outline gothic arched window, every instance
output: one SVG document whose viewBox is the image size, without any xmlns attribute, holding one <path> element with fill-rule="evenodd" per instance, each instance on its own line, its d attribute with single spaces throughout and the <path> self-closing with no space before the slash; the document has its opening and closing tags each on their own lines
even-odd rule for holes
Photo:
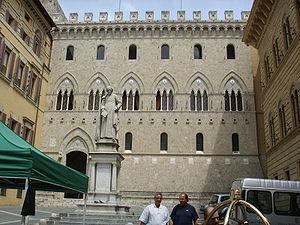
<svg viewBox="0 0 300 225">
<path fill-rule="evenodd" d="M 162 100 L 162 110 L 167 110 L 167 95 L 166 90 L 163 91 Z"/>
<path fill-rule="evenodd" d="M 97 90 L 95 96 L 94 108 L 95 110 L 99 110 L 100 98 L 100 94 L 99 90 Z"/>
<path fill-rule="evenodd" d="M 192 89 L 190 96 L 190 110 L 194 111 L 195 109 L 195 94 L 193 90 Z"/>
<path fill-rule="evenodd" d="M 122 110 L 126 110 L 127 108 L 127 95 L 125 89 L 122 96 Z"/>
<path fill-rule="evenodd" d="M 203 140 L 203 134 L 201 133 L 197 133 L 196 138 L 196 151 L 202 151 L 204 150 L 203 143 L 204 145 Z"/>
<path fill-rule="evenodd" d="M 156 98 L 156 110 L 161 110 L 161 96 L 160 91 L 157 91 Z"/>
<path fill-rule="evenodd" d="M 229 94 L 227 90 L 226 89 L 224 97 L 225 107 L 225 111 L 230 111 L 230 105 Z"/>
<path fill-rule="evenodd" d="M 234 91 L 232 90 L 230 98 L 231 102 L 230 106 L 231 104 L 231 111 L 236 111 L 236 96 Z"/>
<path fill-rule="evenodd" d="M 196 44 L 194 47 L 194 59 L 202 59 L 202 46 L 200 44 Z"/>
<path fill-rule="evenodd" d="M 62 101 L 62 91 L 60 90 L 57 96 L 56 109 L 57 110 L 61 110 L 61 109 L 62 105 L 61 107 Z"/>
<path fill-rule="evenodd" d="M 128 132 L 125 134 L 125 150 L 132 150 L 132 133 Z"/>
<path fill-rule="evenodd" d="M 204 90 L 203 95 L 203 111 L 207 111 L 208 109 L 208 96 L 206 90 Z"/>
<path fill-rule="evenodd" d="M 89 95 L 88 104 L 88 110 L 93 110 L 94 102 L 94 95 L 93 90 L 91 90 Z"/>
<path fill-rule="evenodd" d="M 173 95 L 173 94 L 172 90 L 170 90 L 168 96 L 168 110 L 173 110 L 173 104 L 174 106 L 173 98 L 174 100 Z"/>
<path fill-rule="evenodd" d="M 133 110 L 133 94 L 131 90 L 130 91 L 128 97 L 128 110 Z"/>
<path fill-rule="evenodd" d="M 97 48 L 97 60 L 104 60 L 105 54 L 105 47 L 103 45 L 99 45 Z"/>
<path fill-rule="evenodd" d="M 165 44 L 161 46 L 161 59 L 169 59 L 169 46 L 166 44 Z"/>
<path fill-rule="evenodd" d="M 168 135 L 165 133 L 161 133 L 160 138 L 160 150 L 163 151 L 167 151 L 168 149 Z"/>
<path fill-rule="evenodd" d="M 243 110 L 242 97 L 240 90 L 238 90 L 237 97 L 237 105 L 238 111 L 242 111 Z"/>
<path fill-rule="evenodd" d="M 139 92 L 137 91 L 135 92 L 134 105 L 134 110 L 139 110 Z"/>
<path fill-rule="evenodd" d="M 235 49 L 234 45 L 230 44 L 228 44 L 226 48 L 227 52 L 227 59 L 235 59 Z"/>
<path fill-rule="evenodd" d="M 129 46 L 129 59 L 132 60 L 137 59 L 137 49 L 136 45 L 133 44 Z"/>
<path fill-rule="evenodd" d="M 232 136 L 232 151 L 235 152 L 239 152 L 239 135 L 237 133 L 233 133 Z"/>
<path fill-rule="evenodd" d="M 64 93 L 63 98 L 62 110 L 66 110 L 68 105 L 68 92 L 67 89 Z"/>
<path fill-rule="evenodd" d="M 68 101 L 68 110 L 73 110 L 73 105 L 74 99 L 73 90 L 71 90 Z"/>
<path fill-rule="evenodd" d="M 200 90 L 197 91 L 196 99 L 197 107 L 197 111 L 201 111 L 202 109 L 202 98 Z"/>
<path fill-rule="evenodd" d="M 66 60 L 73 60 L 74 58 L 74 46 L 71 45 L 67 47 L 66 58 Z"/>
</svg>

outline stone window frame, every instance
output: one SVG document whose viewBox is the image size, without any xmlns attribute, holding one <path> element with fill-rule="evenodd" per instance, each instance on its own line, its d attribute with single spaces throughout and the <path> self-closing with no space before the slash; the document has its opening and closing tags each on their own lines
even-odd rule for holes
<svg viewBox="0 0 300 225">
<path fill-rule="evenodd" d="M 96 59 L 97 60 L 105 60 L 105 46 L 101 44 L 97 46 Z"/>
<path fill-rule="evenodd" d="M 227 45 L 226 48 L 226 57 L 227 55 L 226 59 L 236 59 L 236 52 L 234 44 L 231 43 Z"/>
<path fill-rule="evenodd" d="M 203 59 L 203 49 L 201 44 L 197 43 L 196 45 L 195 43 L 193 50 L 194 48 L 194 59 Z"/>
<path fill-rule="evenodd" d="M 296 127 L 300 125 L 300 89 L 293 85 L 291 88 L 290 92 L 291 104 L 291 109 L 293 120 L 294 127 Z"/>
<path fill-rule="evenodd" d="M 132 151 L 132 146 L 133 136 L 131 132 L 126 132 L 125 137 L 125 151 Z"/>
<path fill-rule="evenodd" d="M 281 133 L 281 137 L 284 138 L 287 134 L 287 128 L 286 117 L 286 113 L 285 106 L 281 100 L 280 100 L 278 104 L 278 111 L 280 126 Z"/>
<path fill-rule="evenodd" d="M 201 133 L 197 133 L 196 136 L 196 152 L 203 152 L 204 150 L 204 137 L 202 133 L 200 132 Z"/>
<path fill-rule="evenodd" d="M 239 134 L 237 133 L 233 133 L 232 136 L 232 150 L 233 154 L 237 154 L 240 153 L 240 147 L 239 143 L 240 145 Z"/>
<path fill-rule="evenodd" d="M 164 132 L 160 134 L 160 151 L 163 152 L 167 152 L 168 150 L 168 134 L 165 132 Z"/>
<path fill-rule="evenodd" d="M 68 61 L 73 61 L 74 59 L 75 53 L 75 49 L 73 45 L 68 45 L 66 49 L 66 55 L 65 60 Z"/>
<path fill-rule="evenodd" d="M 128 49 L 128 60 L 137 60 L 138 56 L 138 47 L 134 44 L 130 44 L 129 48 Z"/>
<path fill-rule="evenodd" d="M 163 45 L 162 43 L 160 50 L 161 48 L 161 60 L 166 60 L 170 59 L 170 46 L 168 44 L 164 43 Z"/>
</svg>

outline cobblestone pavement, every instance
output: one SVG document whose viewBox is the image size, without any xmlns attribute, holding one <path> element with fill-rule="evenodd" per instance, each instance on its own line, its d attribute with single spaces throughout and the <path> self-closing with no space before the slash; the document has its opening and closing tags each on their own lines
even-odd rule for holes
<svg viewBox="0 0 300 225">
<path fill-rule="evenodd" d="M 21 206 L 0 206 L 0 225 L 20 225 L 21 220 L 22 216 L 20 214 L 21 210 Z M 30 216 L 29 219 L 29 224 L 32 225 L 37 223 L 41 219 L 46 219 L 50 217 L 52 213 L 65 213 L 74 212 L 74 208 L 70 208 L 48 207 L 47 208 L 43 207 L 37 207 L 36 210 L 36 215 L 34 216 Z"/>
</svg>

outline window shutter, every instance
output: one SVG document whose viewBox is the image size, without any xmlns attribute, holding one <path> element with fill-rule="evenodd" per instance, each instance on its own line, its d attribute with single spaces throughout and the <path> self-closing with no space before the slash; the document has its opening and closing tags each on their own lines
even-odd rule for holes
<svg viewBox="0 0 300 225">
<path fill-rule="evenodd" d="M 32 90 L 32 71 L 29 71 L 26 86 L 26 92 L 27 96 L 30 96 L 32 91 L 31 88 Z"/>
<path fill-rule="evenodd" d="M 18 73 L 20 65 L 20 59 L 21 58 L 17 57 L 15 67 L 15 68 L 14 72 L 15 70 L 14 75 L 14 82 L 17 83 L 18 79 Z"/>
<path fill-rule="evenodd" d="M 29 68 L 26 64 L 24 71 L 24 77 L 22 82 L 21 80 L 21 86 L 22 84 L 21 88 L 24 92 L 26 90 L 26 86 L 28 82 L 28 74 Z"/>
<path fill-rule="evenodd" d="M 39 102 L 39 96 L 41 88 L 41 85 L 42 81 L 41 83 L 42 79 L 39 77 L 37 77 L 36 83 L 35 96 L 35 100 L 34 98 L 35 102 Z"/>
<path fill-rule="evenodd" d="M 12 56 L 11 54 L 10 66 L 9 64 L 8 78 L 11 79 L 12 79 L 14 66 L 15 58 L 16 54 L 13 52 L 11 52 Z"/>
</svg>

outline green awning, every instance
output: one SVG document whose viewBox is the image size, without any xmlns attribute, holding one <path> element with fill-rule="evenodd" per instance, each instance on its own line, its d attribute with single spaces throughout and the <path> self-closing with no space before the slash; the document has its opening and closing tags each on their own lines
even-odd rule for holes
<svg viewBox="0 0 300 225">
<path fill-rule="evenodd" d="M 88 187 L 88 176 L 61 164 L 36 148 L 31 145 L 12 131 L 4 124 L 0 121 L 0 188 L 24 188 L 26 179 L 30 179 L 31 188 L 36 190 L 61 192 L 68 191 L 74 192 L 87 193 Z"/>
</svg>

